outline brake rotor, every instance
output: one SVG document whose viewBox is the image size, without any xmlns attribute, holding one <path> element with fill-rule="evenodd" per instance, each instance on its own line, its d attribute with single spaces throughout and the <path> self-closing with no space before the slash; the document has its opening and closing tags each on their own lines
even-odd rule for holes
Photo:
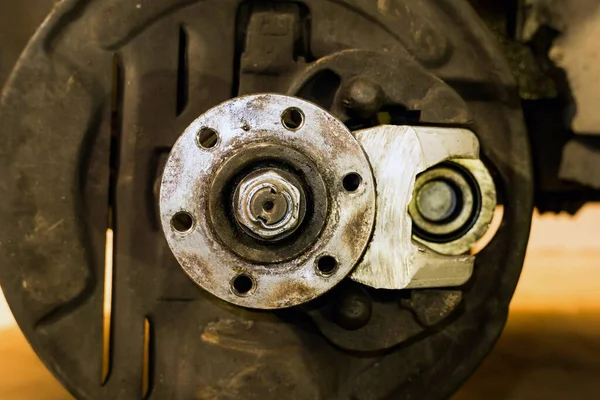
<svg viewBox="0 0 600 400">
<path fill-rule="evenodd" d="M 290 398 L 339 398 L 374 399 L 411 397 L 432 399 L 449 397 L 473 371 L 499 336 L 524 258 L 532 206 L 531 158 L 512 76 L 493 40 L 466 1 L 308 0 L 301 3 L 180 0 L 143 2 L 65 0 L 57 5 L 26 50 L 3 92 L 0 113 L 2 191 L 0 250 L 4 260 L 0 273 L 0 283 L 21 329 L 46 365 L 77 398 Z M 327 123 L 354 145 L 348 132 L 372 128 L 380 124 L 466 127 L 475 133 L 504 209 L 502 224 L 492 242 L 476 256 L 473 276 L 466 284 L 450 289 L 380 291 L 342 277 L 362 254 L 351 253 L 332 286 L 322 286 L 322 296 L 299 307 L 271 312 L 252 311 L 226 303 L 202 289 L 185 273 L 171 251 L 160 226 L 170 229 L 171 219 L 161 219 L 159 190 L 162 174 L 176 140 L 194 120 L 222 102 L 248 93 L 283 93 L 310 101 L 340 120 Z M 302 165 L 316 164 L 319 177 L 288 166 L 305 157 L 292 147 L 285 163 L 263 163 L 258 170 L 231 177 L 240 190 L 229 192 L 254 201 L 259 189 L 275 187 L 259 194 L 276 207 L 309 197 L 322 178 L 329 208 L 333 200 L 331 183 L 352 170 L 319 169 L 314 156 Z M 251 207 L 240 209 L 248 222 L 234 226 L 254 243 L 269 235 L 284 242 L 304 231 L 314 210 L 288 214 L 271 220 Z M 320 242 L 321 233 L 330 229 L 326 223 L 295 252 L 286 248 L 275 262 L 258 262 L 242 247 L 228 251 L 226 270 L 232 257 L 240 257 L 266 272 L 267 265 L 284 263 Z M 215 154 L 228 137 L 213 138 L 210 133 L 203 139 L 189 135 L 191 150 L 200 155 L 202 142 Z M 221 295 L 238 304 L 251 300 L 230 292 L 231 274 L 223 278 Z M 351 166 L 370 184 L 362 156 Z M 333 159 L 348 150 L 339 143 L 327 153 Z M 191 225 L 210 214 L 194 209 Z M 215 243 L 224 246 L 228 239 L 214 234 Z M 107 244 L 114 245 L 114 255 L 105 257 Z M 295 100 L 293 106 L 305 110 L 305 101 Z M 310 104 L 304 114 L 321 112 Z M 312 152 L 327 151 L 317 145 Z"/>
</svg>

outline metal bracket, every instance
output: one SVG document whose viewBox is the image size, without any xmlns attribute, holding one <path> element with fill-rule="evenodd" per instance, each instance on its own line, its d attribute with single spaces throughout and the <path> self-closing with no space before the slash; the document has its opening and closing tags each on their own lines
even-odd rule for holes
<svg viewBox="0 0 600 400">
<path fill-rule="evenodd" d="M 444 161 L 455 159 L 473 159 L 489 177 L 487 170 L 479 158 L 479 143 L 473 132 L 465 129 L 400 126 L 380 126 L 355 132 L 356 136 L 371 162 L 376 183 L 377 203 L 376 225 L 372 239 L 362 260 L 351 275 L 353 280 L 375 288 L 394 289 L 429 287 L 457 286 L 466 282 L 472 274 L 474 257 L 468 254 L 457 254 L 446 247 L 436 247 L 424 241 L 417 242 L 413 237 L 412 220 L 408 211 L 412 199 L 416 176 L 420 173 Z M 468 236 L 473 243 L 487 230 L 495 205 L 495 190 L 490 176 L 484 191 L 487 202 L 483 205 L 487 212 L 480 212 Z M 471 234 L 475 230 L 478 234 Z"/>
</svg>

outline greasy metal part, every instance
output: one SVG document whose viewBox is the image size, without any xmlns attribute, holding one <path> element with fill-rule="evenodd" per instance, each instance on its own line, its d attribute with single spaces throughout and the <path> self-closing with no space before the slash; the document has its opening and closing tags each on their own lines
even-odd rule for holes
<svg viewBox="0 0 600 400">
<path fill-rule="evenodd" d="M 290 235 L 298 227 L 303 217 L 301 213 L 301 205 L 306 202 L 302 188 L 287 180 L 274 169 L 257 171 L 246 176 L 238 186 L 234 195 L 234 210 L 237 221 L 255 235 L 262 239 L 271 240 L 280 239 Z"/>
<path fill-rule="evenodd" d="M 329 202 L 326 186 L 317 166 L 310 158 L 300 152 L 282 144 L 266 143 L 256 143 L 247 145 L 231 156 L 219 167 L 208 193 L 208 212 L 213 226 L 218 227 L 215 232 L 221 242 L 229 249 L 245 259 L 258 263 L 275 263 L 290 260 L 299 256 L 316 241 L 324 226 L 328 216 Z M 240 181 L 257 168 L 259 170 L 276 168 L 278 173 L 295 186 L 302 189 L 307 201 L 300 203 L 300 214 L 302 222 L 290 237 L 278 241 L 267 243 L 248 234 L 235 219 L 230 217 L 235 213 L 232 208 L 232 194 Z"/>
<path fill-rule="evenodd" d="M 426 327 L 432 327 L 446 319 L 458 306 L 462 300 L 462 292 L 458 290 L 421 289 L 412 291 L 409 299 L 403 299 L 401 302 L 402 306 L 409 308 L 414 312 L 420 324 Z"/>
<path fill-rule="evenodd" d="M 475 196 L 479 199 L 478 205 L 474 206 L 474 216 L 473 221 L 469 224 L 468 229 L 455 239 L 446 241 L 440 240 L 428 240 L 417 235 L 413 236 L 416 241 L 441 254 L 454 255 L 458 255 L 468 253 L 473 246 L 487 231 L 492 220 L 496 205 L 496 193 L 495 184 L 488 170 L 482 161 L 477 159 L 457 159 L 452 159 L 452 163 L 464 168 L 475 181 L 475 185 L 469 188 L 469 185 L 461 186 L 461 190 L 465 193 L 479 191 Z"/>
<path fill-rule="evenodd" d="M 427 287 L 456 286 L 463 284 L 470 278 L 473 269 L 474 257 L 460 254 L 465 252 L 463 246 L 477 237 L 486 229 L 491 219 L 488 212 L 480 212 L 478 220 L 473 229 L 466 234 L 467 240 L 459 239 L 455 242 L 432 245 L 428 242 L 413 242 L 412 221 L 408 212 L 417 175 L 427 169 L 444 161 L 465 158 L 470 160 L 460 164 L 468 168 L 480 166 L 473 174 L 480 175 L 477 182 L 488 185 L 482 189 L 483 194 L 492 197 L 485 205 L 492 213 L 495 203 L 494 182 L 490 188 L 484 176 L 485 168 L 478 159 L 479 155 L 479 142 L 471 131 L 463 129 L 398 126 L 381 126 L 354 132 L 370 160 L 377 185 L 377 216 L 373 238 L 364 257 L 351 276 L 356 281 L 376 288 L 395 289 Z"/>
<path fill-rule="evenodd" d="M 373 310 L 372 300 L 364 288 L 359 285 L 344 284 L 337 292 L 332 307 L 330 319 L 336 323 L 342 328 L 348 330 L 357 330 L 363 327 L 369 323 L 371 319 Z"/>
<path fill-rule="evenodd" d="M 424 332 L 424 328 L 415 317 L 414 311 L 408 306 L 404 306 L 402 302 L 403 291 L 396 291 L 372 292 L 355 282 L 344 282 L 334 289 L 331 298 L 319 307 L 310 309 L 306 311 L 319 329 L 320 333 L 336 346 L 347 351 L 365 353 L 386 351 Z M 447 317 L 449 313 L 442 313 L 443 317 Z M 368 317 L 368 323 L 364 322 Z"/>
<path fill-rule="evenodd" d="M 479 189 L 471 186 L 463 174 L 449 163 L 445 163 L 434 167 L 417 176 L 413 192 L 415 196 L 409 205 L 409 213 L 413 222 L 413 232 L 418 237 L 427 237 L 438 238 L 442 241 L 449 236 L 454 235 L 459 237 L 466 233 L 460 228 L 470 228 L 469 223 L 473 216 L 479 214 Z"/>
<path fill-rule="evenodd" d="M 535 38 L 531 37 L 523 38 L 522 33 L 524 11 L 530 8 L 529 4 L 525 6 L 525 2 L 531 0 L 512 0 L 500 2 L 491 0 L 468 0 L 472 5 L 491 31 L 506 58 L 511 70 L 515 77 L 518 88 L 520 98 L 526 101 L 536 101 L 556 97 L 558 88 L 556 83 L 547 65 L 539 58 L 540 47 L 545 46 L 543 36 Z M 546 0 L 532 0 L 538 3 Z"/>
<path fill-rule="evenodd" d="M 426 333 L 428 329 L 444 322 L 454 313 L 460 310 L 459 306 L 463 300 L 461 290 L 423 289 L 408 291 L 384 291 L 370 289 L 349 279 L 339 285 L 314 307 L 310 308 L 306 307 L 306 311 L 323 335 L 338 347 L 356 352 L 367 353 L 387 351 L 407 340 L 414 339 Z"/>
<path fill-rule="evenodd" d="M 375 188 L 369 163 L 358 142 L 342 123 L 320 108 L 303 100 L 280 95 L 268 94 L 240 97 L 224 103 L 208 111 L 191 124 L 173 147 L 165 168 L 161 186 L 160 207 L 163 229 L 172 252 L 191 279 L 207 291 L 226 301 L 245 307 L 267 309 L 291 307 L 308 301 L 328 291 L 352 270 L 363 253 L 371 234 L 375 216 Z M 216 231 L 223 229 L 222 223 L 215 225 L 209 210 L 215 180 L 224 181 L 223 168 L 236 154 L 264 143 L 274 143 L 302 154 L 316 165 L 316 170 L 325 183 L 329 205 L 321 235 L 301 253 L 291 260 L 269 264 L 246 260 L 221 241 Z M 238 192 L 242 198 L 247 191 L 249 202 L 265 179 L 282 190 L 293 190 L 272 174 L 265 175 L 261 172 L 247 181 L 243 179 Z M 187 212 L 196 220 L 194 230 L 185 234 L 172 230 L 170 222 L 174 215 L 182 210 Z M 206 126 L 219 134 L 218 144 L 209 150 L 194 146 L 195 134 Z M 281 115 L 290 108 L 301 110 L 305 121 L 297 130 L 289 130 L 282 124 Z M 230 284 L 240 273 L 253 281 L 253 287 L 242 294 L 230 288 Z M 360 188 L 350 193 L 343 188 L 342 180 L 350 172 L 361 176 Z M 336 268 L 327 274 L 319 273 L 316 267 L 320 259 L 325 256 L 334 258 Z M 271 152 L 268 160 L 249 152 L 249 166 L 278 161 L 279 154 Z M 234 184 L 220 181 L 223 188 Z M 299 196 L 289 201 L 301 202 Z M 256 184 L 255 178 L 263 181 Z"/>
<path fill-rule="evenodd" d="M 371 115 L 378 104 L 383 108 L 397 108 L 419 112 L 419 122 L 435 124 L 469 124 L 472 120 L 471 112 L 457 92 L 443 81 L 430 73 L 413 59 L 401 51 L 392 53 L 381 51 L 352 49 L 337 52 L 327 56 L 310 65 L 303 71 L 297 75 L 288 93 L 294 95 L 303 95 L 329 109 L 331 113 L 346 123 L 356 115 L 364 117 Z M 333 97 L 324 102 L 319 103 L 318 99 L 311 99 L 319 91 L 318 86 L 324 86 L 335 78 L 342 82 L 340 90 L 336 90 Z M 321 84 L 320 76 L 328 77 Z M 358 77 L 356 70 L 362 71 Z M 316 88 L 312 87 L 311 83 L 315 84 Z"/>
<path fill-rule="evenodd" d="M 267 1 L 263 2 L 249 2 L 247 7 L 251 9 L 251 14 L 245 27 L 244 51 L 240 57 L 240 82 L 237 94 L 242 95 L 251 94 L 259 92 L 285 92 L 290 76 L 305 65 L 304 57 L 298 57 L 298 47 L 304 45 L 304 33 L 301 28 L 301 3 L 288 2 L 277 4 Z"/>
<path fill-rule="evenodd" d="M 354 112 L 362 118 L 366 118 L 374 116 L 382 107 L 384 99 L 384 93 L 380 85 L 370 78 L 362 76 L 357 76 L 349 80 L 344 88 L 345 94 L 343 101 L 344 106 L 350 113 Z"/>
<path fill-rule="evenodd" d="M 415 202 L 418 213 L 428 220 L 434 222 L 440 222 L 452 217 L 458 206 L 458 195 L 454 187 L 446 181 L 441 179 L 433 180 L 425 183 L 418 191 L 415 184 Z"/>
</svg>

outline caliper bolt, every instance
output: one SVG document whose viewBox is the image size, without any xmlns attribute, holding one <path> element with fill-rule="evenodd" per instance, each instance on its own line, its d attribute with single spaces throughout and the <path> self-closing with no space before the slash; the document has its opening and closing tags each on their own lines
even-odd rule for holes
<svg viewBox="0 0 600 400">
<path fill-rule="evenodd" d="M 370 321 L 372 314 L 372 301 L 366 291 L 355 284 L 353 285 L 347 285 L 341 289 L 336 302 L 335 301 L 333 312 L 333 319 L 339 326 L 347 330 L 356 330 L 362 328 Z"/>
<path fill-rule="evenodd" d="M 345 89 L 345 93 L 343 103 L 346 108 L 351 110 L 358 114 L 360 117 L 367 118 L 374 116 L 381 108 L 383 103 L 383 92 L 380 86 L 374 81 L 365 77 L 358 76 L 352 79 L 347 85 Z"/>
<path fill-rule="evenodd" d="M 302 218 L 301 211 L 306 200 L 302 188 L 284 177 L 283 174 L 274 169 L 267 169 L 254 172 L 248 175 L 240 182 L 234 196 L 234 211 L 236 219 L 249 234 L 263 240 L 279 240 L 293 233 L 300 224 Z"/>
<path fill-rule="evenodd" d="M 441 222 L 446 220 L 452 216 L 456 211 L 458 204 L 458 197 L 456 191 L 451 184 L 443 180 L 439 179 L 428 182 L 421 187 L 416 196 L 416 203 L 418 212 L 426 219 L 432 222 Z"/>
</svg>

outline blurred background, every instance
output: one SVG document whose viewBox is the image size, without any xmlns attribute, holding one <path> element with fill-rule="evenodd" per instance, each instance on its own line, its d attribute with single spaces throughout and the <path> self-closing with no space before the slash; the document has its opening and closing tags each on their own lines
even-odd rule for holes
<svg viewBox="0 0 600 400">
<path fill-rule="evenodd" d="M 535 215 L 528 252 L 521 279 L 511 306 L 510 317 L 504 333 L 491 354 L 484 362 L 480 369 L 455 396 L 454 400 L 523 400 L 542 399 L 547 400 L 596 399 L 600 390 L 600 275 L 600 242 L 598 234 L 600 230 L 600 205 L 585 206 L 574 218 L 566 214 L 552 215 Z M 3 297 L 0 301 L 0 399 L 19 400 L 67 400 L 72 398 L 43 366 L 17 327 Z"/>
</svg>

